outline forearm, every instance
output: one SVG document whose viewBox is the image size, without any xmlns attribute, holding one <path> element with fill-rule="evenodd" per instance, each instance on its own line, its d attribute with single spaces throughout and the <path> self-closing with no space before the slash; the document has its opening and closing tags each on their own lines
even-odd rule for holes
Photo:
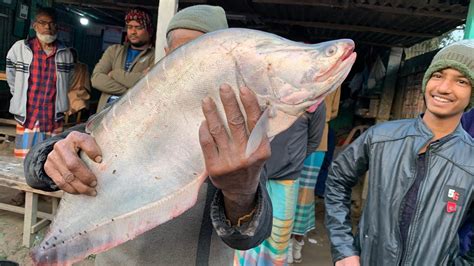
<svg viewBox="0 0 474 266">
<path fill-rule="evenodd" d="M 254 203 L 248 205 L 241 203 L 237 204 L 238 211 L 232 210 L 231 215 L 237 218 L 250 213 L 255 208 L 251 220 L 237 227 L 228 224 L 227 220 L 236 218 L 227 217 L 226 212 L 229 208 L 235 207 L 234 203 L 229 203 L 232 205 L 225 204 L 225 199 L 221 191 L 217 192 L 214 198 L 211 209 L 211 216 L 213 225 L 217 233 L 227 245 L 235 249 L 244 250 L 252 248 L 259 245 L 264 240 L 270 236 L 272 224 L 272 206 L 265 185 L 261 181 L 252 202 Z M 242 216 L 238 216 L 241 212 Z"/>
<path fill-rule="evenodd" d="M 113 80 L 114 80 L 124 86 L 124 87 L 131 88 L 143 77 L 143 73 L 130 72 L 120 69 L 116 69 L 112 71 L 112 76 Z"/>
<path fill-rule="evenodd" d="M 38 189 L 46 191 L 52 191 L 59 190 L 57 186 L 45 172 L 44 169 L 44 164 L 46 161 L 48 155 L 53 149 L 55 143 L 60 140 L 65 138 L 71 131 L 84 131 L 85 123 L 77 126 L 73 127 L 66 131 L 54 137 L 48 139 L 32 147 L 28 153 L 24 161 L 24 171 L 27 184 L 32 187 Z"/>
<path fill-rule="evenodd" d="M 102 92 L 104 92 L 113 95 L 122 95 L 129 89 L 126 87 L 114 80 L 106 74 L 102 73 L 94 73 L 91 80 L 92 84 L 93 87 Z"/>
</svg>

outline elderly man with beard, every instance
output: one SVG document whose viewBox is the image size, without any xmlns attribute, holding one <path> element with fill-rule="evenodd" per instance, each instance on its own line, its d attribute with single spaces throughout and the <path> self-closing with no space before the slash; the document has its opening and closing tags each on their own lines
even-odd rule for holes
<svg viewBox="0 0 474 266">
<path fill-rule="evenodd" d="M 124 45 L 119 44 L 110 46 L 104 53 L 102 57 L 93 70 L 91 81 L 93 87 L 102 92 L 99 102 L 97 111 L 101 111 L 107 104 L 112 102 L 117 99 L 136 84 L 146 73 L 154 63 L 154 57 L 155 51 L 152 45 L 153 28 L 151 15 L 146 10 L 139 8 L 133 8 L 126 13 L 125 18 L 125 26 L 127 33 L 126 41 Z"/>
<path fill-rule="evenodd" d="M 70 50 L 57 40 L 57 27 L 54 9 L 45 8 L 38 10 L 33 23 L 33 28 L 36 33 L 36 37 L 18 41 L 12 46 L 7 55 L 6 64 L 7 81 L 13 96 L 11 100 L 9 110 L 14 116 L 17 123 L 14 154 L 17 157 L 24 158 L 32 146 L 54 135 L 62 132 L 64 112 L 68 111 L 69 105 L 67 93 L 73 72 L 74 64 Z"/>
</svg>

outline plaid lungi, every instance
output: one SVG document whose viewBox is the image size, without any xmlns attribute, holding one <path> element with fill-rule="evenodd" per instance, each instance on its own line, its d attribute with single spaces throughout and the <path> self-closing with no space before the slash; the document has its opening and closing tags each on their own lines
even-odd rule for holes
<svg viewBox="0 0 474 266">
<path fill-rule="evenodd" d="M 15 141 L 14 156 L 18 158 L 24 158 L 30 149 L 35 145 L 45 140 L 50 137 L 54 136 L 61 133 L 63 131 L 63 127 L 61 126 L 53 130 L 53 132 L 41 132 L 38 121 L 36 121 L 33 129 L 29 129 L 24 127 L 17 123 L 16 130 L 16 136 Z"/>
<path fill-rule="evenodd" d="M 235 250 L 234 265 L 287 265 L 287 251 L 293 225 L 296 204 L 298 192 L 298 180 L 283 180 L 281 181 L 269 179 L 266 186 L 272 202 L 273 210 L 273 223 L 271 235 L 258 246 L 252 249 L 244 251 Z"/>
<path fill-rule="evenodd" d="M 325 152 L 321 151 L 316 151 L 308 156 L 305 160 L 304 165 L 299 180 L 299 191 L 295 217 L 295 221 L 293 229 L 293 234 L 298 235 L 304 235 L 315 228 L 315 210 L 314 191 L 320 169 L 324 158 Z"/>
</svg>

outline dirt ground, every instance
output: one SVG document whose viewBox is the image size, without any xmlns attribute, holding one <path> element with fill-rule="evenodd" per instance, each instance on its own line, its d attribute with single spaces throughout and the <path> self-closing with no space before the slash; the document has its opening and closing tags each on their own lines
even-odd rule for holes
<svg viewBox="0 0 474 266">
<path fill-rule="evenodd" d="M 0 211 L 0 260 L 11 260 L 27 266 L 32 265 L 32 262 L 28 255 L 29 249 L 22 246 L 23 215 L 5 211 Z M 327 266 L 332 265 L 330 251 L 329 241 L 323 223 L 324 211 L 322 199 L 316 199 L 316 216 L 317 222 L 316 229 L 309 233 L 305 240 L 305 245 L 303 249 L 303 262 L 297 265 L 305 266 L 314 265 Z M 11 199 L 18 193 L 18 191 L 2 187 L 0 187 L 0 202 L 6 203 L 10 203 Z M 12 143 L 6 144 L 0 142 L 0 155 L 8 155 L 13 153 L 13 147 Z M 40 210 L 49 212 L 51 207 L 48 201 L 40 197 L 39 204 Z M 95 264 L 92 257 L 82 262 L 75 265 L 84 266 L 91 266 Z M 46 230 L 45 228 L 35 235 L 35 244 L 40 242 Z"/>
</svg>

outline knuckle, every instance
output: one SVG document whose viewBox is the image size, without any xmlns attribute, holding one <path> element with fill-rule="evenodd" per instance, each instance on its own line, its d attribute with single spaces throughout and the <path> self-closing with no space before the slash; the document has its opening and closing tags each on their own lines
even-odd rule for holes
<svg viewBox="0 0 474 266">
<path fill-rule="evenodd" d="M 67 159 L 65 160 L 64 161 L 66 166 L 68 170 L 72 171 L 73 172 L 78 171 L 80 168 L 80 164 L 78 160 L 76 159 Z"/>
<path fill-rule="evenodd" d="M 231 116 L 230 116 L 228 120 L 229 125 L 234 126 L 241 126 L 245 124 L 245 120 L 243 116 L 239 114 L 235 114 Z"/>
<path fill-rule="evenodd" d="M 220 124 L 216 125 L 214 125 L 210 127 L 209 132 L 210 130 L 211 135 L 215 136 L 220 135 L 223 133 L 224 129 L 224 127 Z"/>
</svg>

